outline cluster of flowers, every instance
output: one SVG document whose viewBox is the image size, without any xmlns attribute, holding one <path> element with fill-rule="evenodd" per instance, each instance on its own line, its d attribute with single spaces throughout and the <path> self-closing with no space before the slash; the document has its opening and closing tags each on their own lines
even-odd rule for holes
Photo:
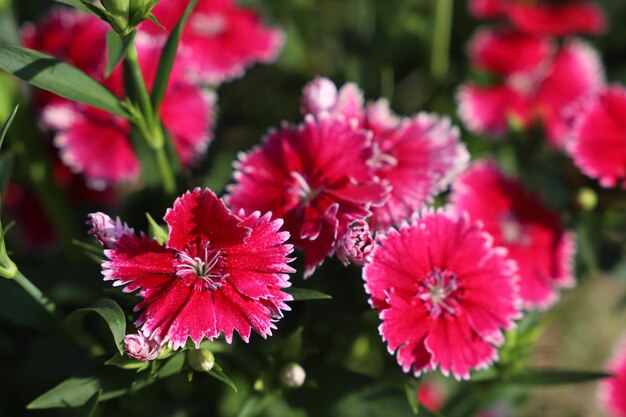
<svg viewBox="0 0 626 417">
<path fill-rule="evenodd" d="M 216 87 L 221 83 L 243 75 L 246 68 L 257 62 L 273 62 L 281 50 L 284 36 L 280 30 L 263 26 L 256 13 L 236 5 L 233 0 L 200 0 L 189 19 L 189 23 L 182 35 L 181 46 L 159 114 L 183 165 L 187 168 L 204 155 L 211 140 L 216 117 L 216 93 L 208 87 Z M 55 132 L 55 145 L 59 148 L 62 161 L 74 172 L 83 174 L 91 187 L 99 188 L 124 181 L 135 181 L 139 176 L 139 163 L 132 145 L 130 123 L 124 119 L 89 106 L 77 103 L 46 93 L 38 93 L 36 100 L 43 125 Z M 124 94 L 123 70 L 120 65 L 109 77 L 105 77 L 107 24 L 94 16 L 75 9 L 58 7 L 36 25 L 27 25 L 23 32 L 23 42 L 25 46 L 54 56 L 72 64 L 102 83 L 121 98 Z M 150 88 L 155 78 L 161 48 L 186 7 L 186 2 L 171 0 L 161 0 L 154 10 L 155 17 L 165 26 L 166 31 L 149 21 L 140 26 L 135 39 L 140 64 L 146 83 Z"/>
<path fill-rule="evenodd" d="M 578 38 L 558 39 L 578 33 L 597 34 L 607 29 L 604 14 L 595 3 L 584 0 L 566 2 L 503 0 L 470 0 L 470 10 L 476 17 L 505 20 L 503 24 L 479 29 L 469 44 L 469 55 L 473 66 L 492 75 L 497 81 L 488 86 L 469 82 L 461 87 L 458 94 L 460 116 L 468 128 L 477 133 L 501 137 L 510 127 L 526 128 L 538 122 L 544 127 L 548 143 L 554 147 L 566 151 L 584 174 L 599 180 L 602 186 L 613 187 L 626 180 L 626 125 L 622 116 L 626 110 L 626 89 L 622 86 L 606 86 L 602 64 L 598 54 L 589 44 Z"/>
<path fill-rule="evenodd" d="M 558 215 L 525 191 L 519 181 L 506 177 L 492 161 L 477 161 L 466 171 L 470 155 L 459 140 L 459 130 L 443 117 L 422 113 L 409 117 L 395 116 L 384 99 L 366 104 L 358 87 L 350 82 L 339 89 L 329 79 L 317 78 L 304 87 L 301 104 L 304 121 L 296 125 L 286 124 L 269 132 L 262 144 L 240 157 L 224 204 L 209 191 L 197 190 L 180 198 L 165 217 L 171 233 L 165 246 L 133 233 L 128 227 L 101 214 L 91 215 L 92 232 L 107 248 L 108 261 L 103 264 L 104 276 L 145 299 L 136 308 L 143 311 L 136 323 L 145 342 L 179 348 L 190 338 L 197 346 L 203 338 L 213 339 L 223 332 L 230 343 L 234 329 L 247 341 L 252 328 L 265 338 L 290 297 L 280 290 L 288 285 L 287 257 L 292 248 L 283 244 L 288 237 L 305 255 L 305 276 L 310 276 L 325 258 L 334 254 L 345 264 L 364 265 L 363 274 L 371 305 L 381 313 L 381 334 L 405 371 L 417 374 L 437 368 L 458 378 L 469 378 L 469 370 L 483 368 L 497 359 L 497 346 L 504 341 L 502 329 L 512 328 L 524 309 L 548 308 L 558 298 L 558 288 L 573 286 L 572 261 L 575 249 L 574 234 L 564 229 Z M 451 204 L 441 210 L 432 209 L 433 198 L 452 184 Z M 130 341 L 136 352 L 149 352 L 137 348 L 137 335 Z M 248 264 L 238 257 L 242 252 L 250 256 Z M 263 226 L 257 237 L 254 230 L 259 221 Z M 249 236 L 239 228 L 253 228 Z M 277 231 L 284 221 L 285 232 Z"/>
</svg>

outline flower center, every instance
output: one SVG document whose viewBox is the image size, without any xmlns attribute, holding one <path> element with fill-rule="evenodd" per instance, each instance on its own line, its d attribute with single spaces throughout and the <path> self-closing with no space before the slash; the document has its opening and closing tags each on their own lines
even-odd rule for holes
<svg viewBox="0 0 626 417">
<path fill-rule="evenodd" d="M 368 161 L 370 165 L 376 169 L 383 169 L 390 168 L 394 167 L 398 165 L 398 160 L 390 154 L 384 152 L 378 144 L 373 144 L 373 155 Z"/>
<path fill-rule="evenodd" d="M 295 180 L 291 187 L 292 190 L 296 195 L 301 204 L 302 205 L 306 205 L 311 201 L 319 194 L 319 190 L 310 188 L 311 187 L 302 174 L 293 170 L 290 175 Z"/>
<path fill-rule="evenodd" d="M 524 232 L 524 227 L 515 216 L 511 213 L 501 216 L 500 223 L 500 228 L 502 236 L 504 243 L 515 243 L 519 244 L 526 245 L 530 243 L 530 239 L 528 235 Z"/>
<path fill-rule="evenodd" d="M 180 278 L 197 287 L 212 290 L 219 289 L 230 274 L 224 272 L 224 267 L 223 263 L 224 255 L 224 251 L 220 249 L 216 250 L 210 248 L 210 242 L 198 240 L 186 245 L 184 251 L 178 252 L 178 256 L 179 262 L 176 266 L 176 275 Z"/>
<path fill-rule="evenodd" d="M 199 35 L 210 36 L 218 36 L 227 30 L 227 21 L 221 14 L 215 13 L 208 14 L 204 13 L 199 13 L 192 15 L 190 24 L 194 32 Z"/>
<path fill-rule="evenodd" d="M 452 315 L 456 314 L 456 308 L 458 304 L 458 299 L 460 296 L 458 278 L 454 273 L 436 268 L 428 274 L 420 285 L 417 294 L 420 299 L 424 302 L 431 315 L 437 317 L 446 312 Z"/>
</svg>

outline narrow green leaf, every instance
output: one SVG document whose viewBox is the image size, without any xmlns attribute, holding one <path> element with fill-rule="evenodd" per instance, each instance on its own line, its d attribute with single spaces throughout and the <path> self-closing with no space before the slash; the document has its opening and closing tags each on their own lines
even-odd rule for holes
<svg viewBox="0 0 626 417">
<path fill-rule="evenodd" d="M 572 384 L 585 383 L 613 376 L 605 372 L 566 370 L 556 369 L 530 369 L 520 375 L 512 376 L 501 382 L 512 384 L 531 385 L 551 385 Z"/>
<path fill-rule="evenodd" d="M 64 4 L 92 14 L 94 14 L 82 1 L 78 0 L 52 0 L 58 3 Z M 95 15 L 99 17 L 101 16 Z"/>
<path fill-rule="evenodd" d="M 17 113 L 19 106 L 20 105 L 16 105 L 16 106 L 8 118 L 4 123 L 2 128 L 0 131 L 0 148 L 1 150 L 6 135 Z"/>
<path fill-rule="evenodd" d="M 101 388 L 101 382 L 95 377 L 79 377 L 66 380 L 40 396 L 30 403 L 27 407 L 29 409 L 39 409 L 69 407 L 77 407 L 86 404 L 92 396 L 98 392 Z"/>
<path fill-rule="evenodd" d="M 157 378 L 162 379 L 172 375 L 177 374 L 181 371 L 185 363 L 185 352 L 178 352 L 170 358 L 167 361 L 157 372 Z"/>
<path fill-rule="evenodd" d="M 124 57 L 128 48 L 133 42 L 136 32 L 134 31 L 126 35 L 122 36 L 111 29 L 106 35 L 107 55 L 107 62 L 104 76 L 109 77 L 114 70 Z"/>
<path fill-rule="evenodd" d="M 103 364 L 108 365 L 115 366 L 122 369 L 133 369 L 139 371 L 146 369 L 149 365 L 149 362 L 139 360 L 129 357 L 118 352 L 111 358 Z"/>
<path fill-rule="evenodd" d="M 87 402 L 84 406 L 77 410 L 74 415 L 77 417 L 91 417 L 94 415 L 99 403 L 102 392 L 102 390 L 98 390 Z"/>
<path fill-rule="evenodd" d="M 329 295 L 318 291 L 302 288 L 289 287 L 283 290 L 293 296 L 294 301 L 314 300 L 331 299 L 333 298 Z"/>
<path fill-rule="evenodd" d="M 126 320 L 124 312 L 116 302 L 110 299 L 105 298 L 98 301 L 93 307 L 76 310 L 69 315 L 67 319 L 69 323 L 76 325 L 82 320 L 84 316 L 90 313 L 95 313 L 101 316 L 106 322 L 113 336 L 117 348 L 121 355 L 123 352 L 123 340 L 125 335 L 126 325 Z"/>
<path fill-rule="evenodd" d="M 168 237 L 168 232 L 166 228 L 160 225 L 154 220 L 150 214 L 146 212 L 145 214 L 149 224 L 149 233 L 150 237 L 156 239 L 159 244 L 163 244 L 167 241 Z"/>
<path fill-rule="evenodd" d="M 229 386 L 236 392 L 238 391 L 237 387 L 233 381 L 225 374 L 223 370 L 219 365 L 215 364 L 213 368 L 208 373 L 213 377 L 223 382 Z"/>
<path fill-rule="evenodd" d="M 170 34 L 162 50 L 151 96 L 152 104 L 155 112 L 157 112 L 165 94 L 171 73 L 183 30 L 193 10 L 198 2 L 198 0 L 191 0 L 177 24 Z"/>
<path fill-rule="evenodd" d="M 0 45 L 0 69 L 8 72 L 32 85 L 51 92 L 66 98 L 93 106 L 123 117 L 128 117 L 119 99 L 107 88 L 77 68 L 48 55 L 29 49 L 16 46 Z"/>
<path fill-rule="evenodd" d="M 417 415 L 419 411 L 419 406 L 420 404 L 417 399 L 417 385 L 407 382 L 404 384 L 404 388 L 408 404 L 413 414 Z"/>
</svg>

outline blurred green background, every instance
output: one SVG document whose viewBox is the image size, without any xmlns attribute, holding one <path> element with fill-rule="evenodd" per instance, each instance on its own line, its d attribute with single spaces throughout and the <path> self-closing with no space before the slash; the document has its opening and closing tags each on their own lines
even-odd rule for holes
<svg viewBox="0 0 626 417">
<path fill-rule="evenodd" d="M 430 111 L 450 116 L 457 124 L 454 94 L 459 84 L 473 75 L 465 53 L 467 40 L 481 23 L 469 17 L 465 1 L 454 0 L 449 53 L 437 44 L 435 33 L 445 37 L 446 27 L 435 28 L 436 0 L 252 0 L 240 2 L 261 11 L 267 21 L 286 30 L 285 49 L 276 64 L 252 68 L 243 78 L 219 87 L 219 115 L 214 141 L 206 159 L 187 179 L 188 186 L 209 186 L 219 193 L 230 178 L 236 153 L 256 145 L 270 126 L 278 126 L 282 120 L 298 122 L 300 89 L 317 74 L 327 76 L 340 85 L 348 80 L 360 84 L 367 99 L 388 98 L 398 115 Z M 293 416 L 411 416 L 403 393 L 394 387 L 406 379 L 384 347 L 377 332 L 378 318 L 368 307 L 357 267 L 346 269 L 330 261 L 306 283 L 299 272 L 292 278 L 295 286 L 319 289 L 332 295 L 333 300 L 293 303 L 293 310 L 278 325 L 277 334 L 266 342 L 255 336 L 247 347 L 238 340 L 230 353 L 217 354 L 218 360 L 241 388 L 237 394 L 208 376 L 196 375 L 190 384 L 182 374 L 138 392 L 103 404 L 96 415 L 107 416 Z M 534 364 L 583 369 L 601 369 L 615 342 L 626 329 L 626 259 L 624 252 L 626 236 L 626 198 L 623 191 L 601 190 L 594 181 L 581 177 L 566 156 L 545 147 L 539 129 L 513 135 L 498 144 L 464 132 L 463 138 L 474 158 L 493 154 L 507 170 L 517 174 L 556 209 L 563 211 L 567 224 L 579 232 L 578 287 L 565 293 L 560 303 L 543 318 L 548 325 L 533 354 Z M 60 339 L 37 306 L 12 283 L 1 280 L 0 291 L 0 416 L 75 415 L 70 411 L 24 411 L 28 402 L 60 381 L 91 364 L 91 360 Z M 101 282 L 100 267 L 82 255 L 76 246 L 56 245 L 43 250 L 26 247 L 13 232 L 8 243 L 20 268 L 67 312 L 90 304 L 104 295 L 130 308 L 135 300 Z M 507 416 L 600 416 L 594 383 L 582 385 L 501 393 Z M 602 54 L 609 82 L 626 82 L 626 2 L 622 0 L 599 1 L 610 19 L 610 32 L 590 40 Z M 132 190 L 107 212 L 121 215 L 137 229 L 145 229 L 144 211 L 159 220 L 170 203 L 151 190 Z M 0 0 L 0 41 L 16 44 L 18 27 L 24 22 L 36 20 L 53 2 L 37 0 Z M 293 359 L 301 363 L 309 375 L 306 387 L 279 395 L 260 388 L 276 382 L 281 366 Z M 26 92 L 25 87 L 0 72 L 0 120 L 4 120 L 13 107 L 15 94 Z M 71 238 L 85 240 L 85 213 L 102 208 L 94 204 L 73 205 L 68 215 L 74 227 Z M 594 210 L 578 210 L 578 196 L 581 188 L 591 189 L 600 199 Z M 445 393 L 453 393 L 457 385 L 436 375 L 425 378 Z M 450 60 L 446 70 L 432 71 L 432 57 Z M 16 169 L 16 180 L 27 183 L 28 169 Z M 16 140 L 34 133 L 17 129 L 9 140 Z M 28 166 L 18 155 L 17 168 Z"/>
</svg>

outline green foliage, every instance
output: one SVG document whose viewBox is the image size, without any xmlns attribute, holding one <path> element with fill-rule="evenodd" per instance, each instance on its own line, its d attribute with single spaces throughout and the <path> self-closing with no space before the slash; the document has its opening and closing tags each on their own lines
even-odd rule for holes
<svg viewBox="0 0 626 417">
<path fill-rule="evenodd" d="M 109 299 L 101 299 L 92 307 L 75 310 L 67 319 L 68 323 L 75 328 L 80 329 L 79 325 L 83 318 L 88 314 L 95 313 L 105 320 L 113 337 L 115 345 L 121 355 L 123 352 L 123 342 L 126 330 L 126 319 L 125 314 L 121 307 L 114 301 Z"/>
</svg>

